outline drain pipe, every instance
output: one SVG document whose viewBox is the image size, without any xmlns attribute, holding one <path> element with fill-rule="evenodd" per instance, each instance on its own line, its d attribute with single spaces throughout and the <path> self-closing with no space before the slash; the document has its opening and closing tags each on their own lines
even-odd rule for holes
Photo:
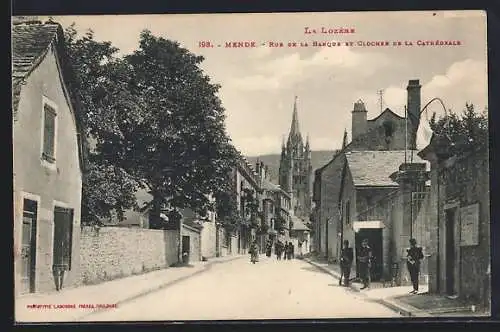
<svg viewBox="0 0 500 332">
<path fill-rule="evenodd" d="M 441 248 L 440 241 L 440 200 L 441 202 L 440 195 L 440 169 L 438 166 L 437 171 L 437 224 L 437 248 L 436 267 L 437 289 L 437 293 L 439 294 L 441 289 L 440 284 L 441 286 L 440 271 L 440 246 Z"/>
</svg>

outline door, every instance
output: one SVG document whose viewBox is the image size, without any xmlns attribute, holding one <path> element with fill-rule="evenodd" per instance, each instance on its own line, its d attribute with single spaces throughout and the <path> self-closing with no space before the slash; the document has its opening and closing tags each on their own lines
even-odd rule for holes
<svg viewBox="0 0 500 332">
<path fill-rule="evenodd" d="M 36 242 L 37 226 L 36 222 L 37 218 L 37 202 L 29 199 L 24 199 L 23 204 L 22 235 L 21 260 L 21 293 L 30 293 L 35 292 L 35 282 L 36 260 Z"/>
<path fill-rule="evenodd" d="M 188 236 L 183 236 L 182 239 L 182 250 L 183 254 L 185 252 L 189 253 L 190 251 L 190 237 Z"/>
<path fill-rule="evenodd" d="M 53 265 L 63 269 L 64 270 L 70 270 L 71 268 L 72 247 L 73 217 L 73 211 L 72 209 L 57 207 L 54 208 L 54 230 L 53 253 Z"/>
<path fill-rule="evenodd" d="M 356 252 L 358 253 L 362 243 L 363 239 L 367 239 L 368 243 L 372 250 L 372 252 L 371 279 L 373 281 L 378 281 L 381 279 L 383 271 L 383 257 L 382 234 L 382 228 L 368 228 L 366 229 L 361 229 L 357 232 L 355 236 L 355 240 Z M 358 263 L 356 259 L 356 264 L 357 276 L 359 276 L 359 272 Z"/>
<path fill-rule="evenodd" d="M 446 266 L 445 268 L 446 292 L 447 295 L 455 295 L 455 259 L 456 261 L 455 252 L 455 238 L 454 234 L 455 226 L 455 217 L 456 209 L 447 209 L 446 212 L 446 221 L 445 244 L 446 245 L 445 252 L 446 258 L 445 262 Z"/>
</svg>

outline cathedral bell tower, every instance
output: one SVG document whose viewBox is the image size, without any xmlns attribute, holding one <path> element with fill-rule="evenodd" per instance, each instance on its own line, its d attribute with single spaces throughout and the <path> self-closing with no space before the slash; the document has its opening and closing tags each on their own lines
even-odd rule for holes
<svg viewBox="0 0 500 332">
<path fill-rule="evenodd" d="M 292 198 L 292 208 L 296 215 L 303 219 L 308 220 L 310 214 L 311 204 L 311 194 L 312 190 L 311 185 L 312 168 L 311 163 L 311 151 L 308 137 L 307 136 L 305 147 L 300 130 L 298 116 L 297 101 L 297 97 L 295 97 L 292 114 L 292 120 L 290 130 L 286 144 L 283 139 L 280 163 L 279 177 L 280 185 L 285 191 L 289 193 Z"/>
</svg>

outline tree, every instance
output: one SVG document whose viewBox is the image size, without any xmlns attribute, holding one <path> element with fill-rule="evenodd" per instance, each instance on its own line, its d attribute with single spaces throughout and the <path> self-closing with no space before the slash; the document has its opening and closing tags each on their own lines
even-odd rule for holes
<svg viewBox="0 0 500 332">
<path fill-rule="evenodd" d="M 230 171 L 227 175 L 226 180 L 227 185 L 224 190 L 220 190 L 215 194 L 216 204 L 216 209 L 218 220 L 221 224 L 224 229 L 230 234 L 234 233 L 240 226 L 242 222 L 242 219 L 238 211 L 238 207 L 236 194 L 236 190 L 232 184 Z"/>
<path fill-rule="evenodd" d="M 486 110 L 480 114 L 476 112 L 473 104 L 466 103 L 465 108 L 461 116 L 451 112 L 437 120 L 435 112 L 430 119 L 430 126 L 434 133 L 445 137 L 450 141 L 452 154 L 458 154 L 488 148 L 488 119 Z"/>
<path fill-rule="evenodd" d="M 139 49 L 125 57 L 126 74 L 130 78 L 126 89 L 139 98 L 141 106 L 133 118 L 125 117 L 122 121 L 118 121 L 118 131 L 113 140 L 103 142 L 104 155 L 114 156 L 116 162 L 146 186 L 153 197 L 151 215 L 158 220 L 161 210 L 174 210 L 189 208 L 204 217 L 208 210 L 214 211 L 215 207 L 208 196 L 226 190 L 226 175 L 234 164 L 235 151 L 225 130 L 225 111 L 217 95 L 220 86 L 211 83 L 209 77 L 198 67 L 204 58 L 195 55 L 175 42 L 159 37 L 154 36 L 147 29 L 141 33 Z"/>
<path fill-rule="evenodd" d="M 94 39 L 93 31 L 89 30 L 82 36 L 78 36 L 74 23 L 65 30 L 65 38 L 67 49 L 67 54 L 71 64 L 74 78 L 71 84 L 73 92 L 77 94 L 82 107 L 81 119 L 85 130 L 85 136 L 90 142 L 91 148 L 87 156 L 87 170 L 83 176 L 82 193 L 82 224 L 89 224 L 97 223 L 103 218 L 109 218 L 114 214 L 122 221 L 124 210 L 136 207 L 135 193 L 139 185 L 138 181 L 123 168 L 113 162 L 115 156 L 103 155 L 102 147 L 119 134 L 116 113 L 122 112 L 128 116 L 133 116 L 136 109 L 138 100 L 127 89 L 127 75 L 123 61 L 116 56 L 118 49 L 112 46 L 110 42 L 99 42 Z"/>
</svg>

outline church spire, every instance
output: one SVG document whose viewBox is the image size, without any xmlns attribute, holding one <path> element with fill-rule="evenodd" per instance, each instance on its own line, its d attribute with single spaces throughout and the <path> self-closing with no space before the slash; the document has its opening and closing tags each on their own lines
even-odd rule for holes
<svg viewBox="0 0 500 332">
<path fill-rule="evenodd" d="M 289 137 L 300 136 L 300 132 L 299 125 L 297 107 L 297 96 L 295 96 L 294 103 L 291 126 L 290 133 Z"/>
<path fill-rule="evenodd" d="M 342 145 L 342 149 L 343 149 L 348 145 L 347 138 L 348 140 L 347 136 L 347 132 L 346 129 L 344 129 L 344 133 Z"/>
<path fill-rule="evenodd" d="M 308 150 L 310 149 L 309 136 L 309 134 L 307 134 L 306 138 L 306 142 L 305 149 Z"/>
</svg>

